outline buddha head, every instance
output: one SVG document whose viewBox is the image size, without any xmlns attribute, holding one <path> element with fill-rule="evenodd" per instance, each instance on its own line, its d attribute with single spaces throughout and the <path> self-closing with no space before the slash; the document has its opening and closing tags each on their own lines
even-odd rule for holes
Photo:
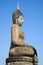
<svg viewBox="0 0 43 65">
<path fill-rule="evenodd" d="M 13 24 L 18 24 L 20 26 L 23 24 L 24 20 L 23 21 L 23 16 L 19 8 L 19 6 L 17 6 L 17 8 L 15 12 L 14 12 L 12 16 L 13 22 Z"/>
</svg>

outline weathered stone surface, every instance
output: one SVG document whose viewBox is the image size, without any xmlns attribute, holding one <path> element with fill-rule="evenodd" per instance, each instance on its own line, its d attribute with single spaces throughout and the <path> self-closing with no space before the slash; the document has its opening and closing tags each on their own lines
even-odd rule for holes
<svg viewBox="0 0 43 65">
<path fill-rule="evenodd" d="M 33 63 L 27 62 L 9 62 L 11 63 L 7 63 L 7 65 L 33 65 Z"/>
<path fill-rule="evenodd" d="M 6 59 L 6 63 L 11 62 L 15 62 L 17 61 L 22 62 L 20 61 L 27 62 L 33 62 L 33 58 L 32 57 L 24 56 L 17 56 L 13 57 L 10 57 Z"/>
<path fill-rule="evenodd" d="M 34 50 L 30 47 L 25 47 L 27 46 L 23 47 L 17 47 L 13 48 L 10 50 L 10 54 L 17 55 L 34 55 Z"/>
<path fill-rule="evenodd" d="M 34 56 L 34 62 L 37 63 L 38 63 L 38 59 L 37 56 Z"/>
</svg>

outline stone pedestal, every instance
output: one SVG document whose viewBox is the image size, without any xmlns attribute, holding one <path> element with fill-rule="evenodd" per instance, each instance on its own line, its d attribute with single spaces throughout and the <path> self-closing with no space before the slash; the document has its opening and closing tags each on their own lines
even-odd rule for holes
<svg viewBox="0 0 43 65">
<path fill-rule="evenodd" d="M 27 62 L 9 62 L 11 63 L 7 63 L 7 65 L 33 65 L 33 63 Z"/>
<path fill-rule="evenodd" d="M 6 59 L 6 65 L 38 65 L 36 60 L 34 63 L 34 59 L 32 57 L 24 56 L 14 56 L 16 57 L 11 57 Z"/>
</svg>

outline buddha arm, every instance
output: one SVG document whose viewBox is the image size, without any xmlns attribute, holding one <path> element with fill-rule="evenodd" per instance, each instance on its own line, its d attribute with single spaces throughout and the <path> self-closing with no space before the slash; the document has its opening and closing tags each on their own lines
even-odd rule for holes
<svg viewBox="0 0 43 65">
<path fill-rule="evenodd" d="M 12 35 L 11 33 L 11 38 L 13 43 L 16 42 L 17 43 L 18 42 L 19 32 L 18 26 L 15 24 L 14 24 L 11 29 Z"/>
</svg>

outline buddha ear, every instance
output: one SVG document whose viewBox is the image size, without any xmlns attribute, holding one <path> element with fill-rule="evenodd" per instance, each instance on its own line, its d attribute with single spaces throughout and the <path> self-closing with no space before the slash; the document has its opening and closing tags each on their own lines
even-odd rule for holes
<svg viewBox="0 0 43 65">
<path fill-rule="evenodd" d="M 16 17 L 16 25 L 18 23 L 18 19 Z"/>
</svg>

